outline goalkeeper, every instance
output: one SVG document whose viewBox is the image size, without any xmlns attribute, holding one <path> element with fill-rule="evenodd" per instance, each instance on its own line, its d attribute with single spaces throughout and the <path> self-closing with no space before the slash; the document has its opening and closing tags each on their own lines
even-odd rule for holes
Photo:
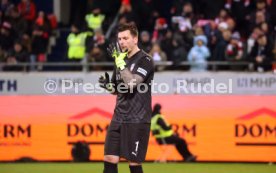
<svg viewBox="0 0 276 173">
<path fill-rule="evenodd" d="M 117 165 L 120 158 L 125 158 L 129 163 L 130 173 L 143 173 L 142 167 L 142 163 L 145 159 L 149 140 L 151 116 L 152 112 L 151 107 L 151 87 L 150 85 L 154 75 L 154 69 L 151 57 L 142 50 L 138 49 L 138 31 L 135 25 L 126 23 L 119 26 L 117 38 L 118 40 L 115 44 L 111 44 L 108 49 L 109 54 L 114 58 L 116 67 L 110 81 L 108 73 L 98 79 L 101 86 L 113 94 L 117 95 L 116 105 L 112 119 L 107 132 L 104 149 L 104 173 L 117 173 L 118 171 Z M 127 92 L 123 90 L 127 88 Z"/>
</svg>

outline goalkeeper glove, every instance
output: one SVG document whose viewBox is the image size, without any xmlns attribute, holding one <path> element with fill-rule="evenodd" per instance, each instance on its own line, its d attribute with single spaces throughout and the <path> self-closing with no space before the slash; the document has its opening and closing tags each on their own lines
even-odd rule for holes
<svg viewBox="0 0 276 173">
<path fill-rule="evenodd" d="M 122 50 L 118 42 L 116 42 L 114 46 L 114 44 L 109 45 L 109 49 L 108 47 L 107 50 L 111 57 L 113 57 L 115 60 L 116 67 L 120 69 L 121 70 L 125 69 L 126 63 L 124 60 L 127 56 L 127 50 L 126 52 L 122 52 Z"/>
<path fill-rule="evenodd" d="M 106 71 L 105 73 L 105 76 L 102 75 L 99 79 L 98 81 L 100 85 L 100 87 L 105 89 L 109 91 L 110 93 L 113 89 L 113 86 L 111 82 L 110 81 L 109 75 Z"/>
</svg>

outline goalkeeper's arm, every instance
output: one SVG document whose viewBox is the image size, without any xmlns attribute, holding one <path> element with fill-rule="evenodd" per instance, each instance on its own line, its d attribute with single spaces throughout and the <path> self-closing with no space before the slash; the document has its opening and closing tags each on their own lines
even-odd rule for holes
<svg viewBox="0 0 276 173">
<path fill-rule="evenodd" d="M 121 76 L 125 84 L 127 84 L 128 88 L 131 89 L 135 88 L 138 85 L 144 81 L 144 80 L 141 76 L 136 74 L 132 74 L 128 68 L 124 68 L 124 69 L 120 71 Z"/>
</svg>

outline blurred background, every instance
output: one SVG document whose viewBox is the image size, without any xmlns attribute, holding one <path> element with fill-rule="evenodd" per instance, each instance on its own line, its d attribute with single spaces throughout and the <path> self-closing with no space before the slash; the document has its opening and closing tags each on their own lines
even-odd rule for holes
<svg viewBox="0 0 276 173">
<path fill-rule="evenodd" d="M 197 162 L 226 162 L 271 163 L 276 162 L 276 46 L 276 0 L 270 0 L 93 0 L 1 0 L 0 11 L 0 162 L 69 161 L 102 161 L 104 138 L 115 104 L 115 97 L 105 93 L 97 93 L 93 89 L 89 92 L 83 86 L 88 83 L 96 84 L 100 75 L 107 71 L 111 74 L 114 65 L 113 59 L 107 56 L 106 47 L 116 40 L 116 29 L 120 23 L 135 22 L 139 30 L 139 47 L 151 55 L 155 64 L 155 80 L 158 84 L 165 83 L 169 90 L 160 87 L 164 92 L 153 93 L 152 105 L 159 103 L 162 107 L 162 113 L 178 135 L 186 141 L 189 149 L 197 158 Z M 164 162 L 182 162 L 182 157 L 172 145 L 160 146 L 151 135 L 147 157 L 147 161 Z M 193 86 L 201 87 L 207 84 L 223 85 L 222 92 L 218 91 L 221 86 L 209 91 L 192 91 Z M 189 92 L 177 89 L 179 79 L 187 84 Z"/>
</svg>

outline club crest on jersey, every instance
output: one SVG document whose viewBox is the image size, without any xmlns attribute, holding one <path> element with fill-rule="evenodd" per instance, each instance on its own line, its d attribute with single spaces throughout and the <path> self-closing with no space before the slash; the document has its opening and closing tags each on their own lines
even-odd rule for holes
<svg viewBox="0 0 276 173">
<path fill-rule="evenodd" d="M 135 64 L 131 64 L 130 71 L 133 71 Z"/>
</svg>

